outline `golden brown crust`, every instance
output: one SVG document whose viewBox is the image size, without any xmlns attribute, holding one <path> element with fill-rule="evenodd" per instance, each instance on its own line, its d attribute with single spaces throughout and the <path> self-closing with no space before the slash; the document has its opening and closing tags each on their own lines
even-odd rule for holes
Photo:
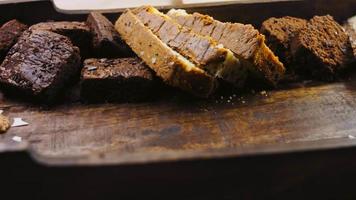
<svg viewBox="0 0 356 200">
<path fill-rule="evenodd" d="M 210 36 L 218 42 L 222 44 L 227 48 L 234 52 L 237 57 L 249 63 L 254 67 L 256 72 L 260 72 L 264 78 L 274 85 L 277 83 L 279 78 L 284 74 L 285 70 L 284 66 L 274 54 L 266 45 L 264 41 L 265 39 L 264 35 L 260 34 L 253 26 L 236 23 L 223 23 L 211 17 L 197 13 L 191 14 L 179 14 L 169 11 L 168 15 L 173 18 L 179 23 L 184 26 L 191 28 L 192 30 L 201 34 Z"/>
<path fill-rule="evenodd" d="M 0 134 L 3 133 L 5 133 L 10 127 L 10 122 L 8 118 L 0 114 Z"/>
<path fill-rule="evenodd" d="M 126 10 L 115 23 L 115 27 L 121 36 L 138 56 L 153 70 L 156 72 L 157 76 L 161 77 L 165 82 L 173 86 L 178 87 L 195 95 L 201 97 L 207 97 L 216 89 L 216 82 L 214 78 L 201 69 L 198 68 L 176 52 L 163 43 L 158 37 L 154 35 L 152 31 L 145 26 L 130 10 Z"/>
</svg>

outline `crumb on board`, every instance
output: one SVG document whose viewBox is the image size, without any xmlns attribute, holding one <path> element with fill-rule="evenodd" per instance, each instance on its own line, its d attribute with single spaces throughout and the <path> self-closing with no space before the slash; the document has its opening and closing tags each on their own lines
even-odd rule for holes
<svg viewBox="0 0 356 200">
<path fill-rule="evenodd" d="M 10 122 L 8 118 L 0 114 L 0 134 L 3 133 L 5 133 L 10 127 Z"/>
<path fill-rule="evenodd" d="M 13 141 L 18 142 L 22 142 L 22 137 L 18 136 L 13 136 L 12 139 Z"/>
<path fill-rule="evenodd" d="M 24 121 L 22 118 L 14 118 L 13 125 L 12 123 L 11 127 L 16 127 L 25 126 L 29 125 L 29 123 Z"/>
<path fill-rule="evenodd" d="M 348 138 L 351 139 L 355 139 L 356 137 L 352 135 L 348 135 Z"/>
<path fill-rule="evenodd" d="M 261 91 L 260 94 L 264 96 L 267 96 L 267 92 L 265 91 Z"/>
</svg>

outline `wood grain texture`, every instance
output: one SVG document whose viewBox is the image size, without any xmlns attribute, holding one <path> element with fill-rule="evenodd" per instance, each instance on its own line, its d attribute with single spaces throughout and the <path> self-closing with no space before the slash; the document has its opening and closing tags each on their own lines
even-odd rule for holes
<svg viewBox="0 0 356 200">
<path fill-rule="evenodd" d="M 348 140 L 349 135 L 356 135 L 356 96 L 353 81 L 324 85 L 300 87 L 292 89 L 268 92 L 267 96 L 259 94 L 238 96 L 228 101 L 229 96 L 207 101 L 175 97 L 169 97 L 157 102 L 138 104 L 99 104 L 91 105 L 73 104 L 61 105 L 51 108 L 43 108 L 39 106 L 16 103 L 4 98 L 0 107 L 8 117 L 20 117 L 29 122 L 30 126 L 11 128 L 7 134 L 0 136 L 0 142 L 10 147 L 16 144 L 11 138 L 15 136 L 21 136 L 34 157 L 45 163 L 90 164 L 106 163 L 121 164 L 136 162 L 148 162 L 158 160 L 169 160 L 199 158 L 209 155 L 215 155 L 214 152 L 224 150 L 226 155 L 235 156 L 241 156 L 247 153 L 258 153 L 258 145 L 286 144 L 300 143 L 305 149 L 311 145 L 310 141 L 330 140 L 343 138 Z M 280 151 L 297 149 L 292 144 L 289 148 L 285 145 Z M 243 150 L 250 147 L 249 151 Z"/>
</svg>

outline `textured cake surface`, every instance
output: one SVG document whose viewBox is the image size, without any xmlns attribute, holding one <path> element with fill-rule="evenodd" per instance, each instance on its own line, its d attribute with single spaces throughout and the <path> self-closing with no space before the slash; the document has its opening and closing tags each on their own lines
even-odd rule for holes
<svg viewBox="0 0 356 200">
<path fill-rule="evenodd" d="M 244 62 L 250 65 L 253 73 L 257 73 L 269 83 L 275 85 L 282 76 L 283 76 L 285 69 L 283 65 L 270 49 L 269 49 L 265 43 L 265 37 L 256 30 L 252 25 L 248 25 L 237 23 L 223 23 L 209 16 L 198 13 L 189 14 L 182 10 L 176 10 L 172 9 L 166 14 L 173 18 L 180 24 L 190 28 L 194 31 L 203 35 L 212 37 L 216 41 L 232 51 L 236 56 Z"/>
<path fill-rule="evenodd" d="M 156 75 L 169 85 L 179 88 L 200 97 L 207 97 L 212 94 L 216 87 L 216 80 L 211 76 L 178 53 L 169 47 L 164 43 L 147 27 L 129 10 L 126 10 L 115 23 L 115 28 L 124 40 L 132 49 L 151 69 L 155 71 Z"/>
<path fill-rule="evenodd" d="M 141 59 L 135 57 L 133 58 L 101 59 L 88 59 L 84 61 L 84 67 L 82 71 L 81 82 L 81 95 L 83 100 L 90 101 L 133 101 L 146 100 L 153 96 L 156 84 L 156 80 L 153 71 L 143 63 Z"/>
<path fill-rule="evenodd" d="M 133 55 L 131 50 L 124 41 L 123 42 L 118 33 L 115 29 L 113 24 L 103 15 L 97 12 L 91 12 L 88 16 L 87 23 L 93 35 L 93 52 L 96 57 L 104 57 L 108 58 L 123 57 L 127 57 Z"/>
<path fill-rule="evenodd" d="M 8 22 L 1 26 L 0 31 L 0 63 L 6 55 L 6 54 L 11 47 L 15 44 L 18 38 L 27 28 L 27 26 L 23 24 L 16 20 L 12 20 Z"/>
<path fill-rule="evenodd" d="M 10 50 L 4 61 L 0 67 L 0 83 L 6 88 L 13 89 L 31 95 L 38 97 L 49 98 L 56 96 L 59 90 L 66 85 L 68 80 L 78 73 L 80 68 L 80 60 L 79 49 L 72 45 L 71 41 L 66 37 L 52 32 L 35 30 L 36 31 L 26 31 L 19 39 L 19 40 Z"/>
<path fill-rule="evenodd" d="M 334 80 L 336 73 L 343 69 L 349 64 L 353 57 L 351 45 L 348 36 L 340 25 L 330 16 L 326 15 L 327 16 L 316 16 L 311 19 L 305 28 L 301 29 L 297 37 L 294 38 L 291 44 L 291 50 L 293 55 L 294 61 L 301 72 L 312 77 L 324 80 Z"/>
<path fill-rule="evenodd" d="M 91 45 L 92 35 L 89 28 L 86 23 L 82 22 L 72 21 L 74 22 L 64 21 L 58 21 L 54 22 L 44 22 L 33 25 L 28 29 L 33 30 L 40 30 L 49 31 L 63 35 L 69 37 L 74 45 L 80 48 L 80 52 L 82 56 L 86 57 L 90 53 L 90 49 Z"/>
<path fill-rule="evenodd" d="M 289 64 L 292 60 L 290 52 L 290 44 L 292 39 L 297 35 L 300 30 L 306 26 L 308 20 L 293 17 L 285 16 L 287 17 L 277 18 L 272 17 L 263 22 L 261 29 L 261 33 L 265 35 L 267 44 L 271 49 L 285 64 Z"/>
</svg>

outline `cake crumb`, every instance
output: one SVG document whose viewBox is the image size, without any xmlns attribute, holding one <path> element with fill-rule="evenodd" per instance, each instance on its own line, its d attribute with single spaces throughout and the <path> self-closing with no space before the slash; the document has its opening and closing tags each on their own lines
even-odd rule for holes
<svg viewBox="0 0 356 200">
<path fill-rule="evenodd" d="M 267 92 L 265 91 L 261 91 L 260 94 L 264 96 L 267 96 Z"/>
<path fill-rule="evenodd" d="M 8 118 L 0 114 L 0 134 L 3 133 L 5 133 L 10 127 L 10 122 Z"/>
<path fill-rule="evenodd" d="M 22 120 L 24 119 L 21 118 L 14 118 L 13 125 L 12 123 L 11 127 L 16 127 L 25 126 L 29 125 L 29 123 Z"/>
<path fill-rule="evenodd" d="M 12 140 L 16 142 L 22 142 L 22 137 L 17 136 L 13 136 L 15 137 L 12 137 Z"/>
</svg>

